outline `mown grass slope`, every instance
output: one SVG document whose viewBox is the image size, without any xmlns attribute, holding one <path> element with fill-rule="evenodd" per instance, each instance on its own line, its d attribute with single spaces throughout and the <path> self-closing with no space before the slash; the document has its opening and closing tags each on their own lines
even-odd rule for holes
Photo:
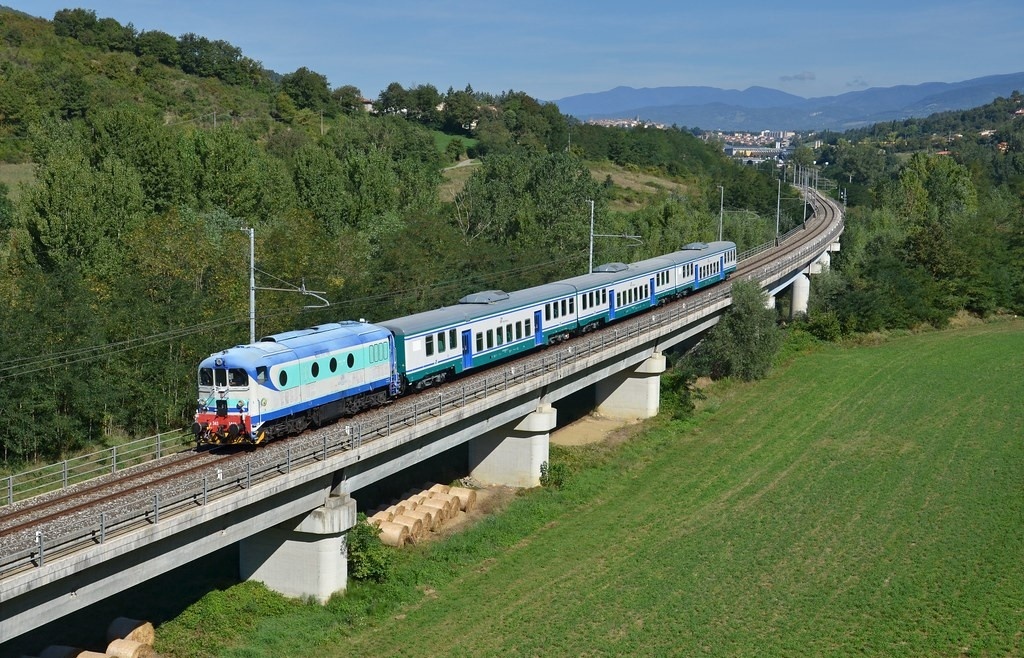
<svg viewBox="0 0 1024 658">
<path fill-rule="evenodd" d="M 893 339 L 874 346 L 822 348 L 793 360 L 762 384 L 722 386 L 715 394 L 714 410 L 686 423 L 659 420 L 624 445 L 555 450 L 552 457 L 590 466 L 573 474 L 564 489 L 532 492 L 517 499 L 507 511 L 448 541 L 404 554 L 395 579 L 385 587 L 356 587 L 324 608 L 293 604 L 268 617 L 218 630 L 215 611 L 231 604 L 203 602 L 165 629 L 165 651 L 196 651 L 196 633 L 221 635 L 204 649 L 212 655 L 429 656 L 820 655 L 997 656 L 1024 654 L 1024 381 L 1024 321 L 1010 321 Z"/>
</svg>

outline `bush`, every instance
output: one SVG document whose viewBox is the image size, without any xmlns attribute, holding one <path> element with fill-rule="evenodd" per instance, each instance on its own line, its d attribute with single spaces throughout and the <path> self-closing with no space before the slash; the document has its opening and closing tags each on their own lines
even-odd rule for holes
<svg viewBox="0 0 1024 658">
<path fill-rule="evenodd" d="M 568 468 L 564 463 L 558 462 L 549 464 L 549 461 L 543 461 L 540 467 L 541 472 L 540 479 L 541 486 L 558 489 L 564 486 Z"/>
<path fill-rule="evenodd" d="M 392 550 L 379 541 L 380 529 L 368 523 L 365 514 L 359 513 L 356 525 L 347 532 L 349 576 L 357 580 L 379 582 L 384 582 L 390 578 L 394 565 L 394 555 Z"/>
</svg>

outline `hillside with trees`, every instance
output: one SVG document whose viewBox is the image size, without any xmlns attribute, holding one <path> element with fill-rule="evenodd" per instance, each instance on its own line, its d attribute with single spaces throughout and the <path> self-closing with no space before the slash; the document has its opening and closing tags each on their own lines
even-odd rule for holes
<svg viewBox="0 0 1024 658">
<path fill-rule="evenodd" d="M 922 323 L 942 327 L 956 314 L 964 311 L 983 316 L 1003 311 L 1024 312 L 1024 97 L 1016 93 L 970 111 L 937 114 L 931 117 L 877 125 L 867 129 L 828 135 L 815 159 L 828 163 L 823 172 L 847 192 L 850 204 L 842 250 L 833 261 L 833 271 L 827 276 L 812 278 L 811 319 L 824 335 L 917 327 Z"/>
<path fill-rule="evenodd" d="M 85 446 L 187 425 L 192 415 L 196 363 L 214 350 L 248 341 L 248 228 L 255 228 L 257 287 L 317 291 L 332 305 L 318 309 L 316 300 L 289 292 L 258 291 L 258 335 L 351 318 L 380 320 L 453 302 L 468 292 L 488 288 L 514 289 L 585 271 L 591 198 L 603 233 L 642 235 L 641 247 L 610 239 L 596 244 L 596 261 L 632 260 L 676 249 L 685 242 L 714 238 L 718 220 L 718 184 L 728 185 L 738 207 L 767 207 L 776 192 L 771 175 L 733 165 L 718 149 L 681 130 L 619 130 L 583 126 L 522 92 L 483 93 L 471 88 L 389 85 L 368 105 L 362 91 L 348 84 L 331 89 L 325 76 L 307 68 L 277 74 L 229 43 L 191 33 L 179 36 L 136 29 L 83 9 L 61 9 L 50 22 L 0 7 L 0 352 L 0 460 L 9 467 L 30 459 L 54 459 Z M 655 189 L 633 200 L 630 211 L 611 210 L 609 201 L 624 193 L 611 180 L 595 180 L 588 163 L 599 161 L 672 180 L 672 189 Z M 450 202 L 439 194 L 444 168 L 470 156 L 480 162 Z M 743 244 L 763 242 L 770 234 L 766 225 L 736 238 Z"/>
</svg>

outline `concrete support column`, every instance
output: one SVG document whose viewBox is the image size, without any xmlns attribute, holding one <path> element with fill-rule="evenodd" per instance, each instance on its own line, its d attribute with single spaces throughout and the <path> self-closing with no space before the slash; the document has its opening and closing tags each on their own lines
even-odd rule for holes
<svg viewBox="0 0 1024 658">
<path fill-rule="evenodd" d="M 776 307 L 776 299 L 774 295 L 767 295 L 765 306 L 767 309 L 774 310 Z"/>
<path fill-rule="evenodd" d="M 540 485 L 541 464 L 549 460 L 549 434 L 556 426 L 557 410 L 548 404 L 542 404 L 533 412 L 522 419 L 486 433 L 469 441 L 468 454 L 470 473 L 474 479 L 487 484 L 497 484 L 516 487 L 534 487 Z"/>
<path fill-rule="evenodd" d="M 239 542 L 240 560 L 240 575 L 242 579 L 261 581 L 269 588 L 286 596 L 298 598 L 312 597 L 325 604 L 332 594 L 346 590 L 347 584 L 347 553 L 346 532 L 356 524 L 356 502 L 346 495 L 329 497 L 326 504 L 304 516 L 255 534 Z"/>
<path fill-rule="evenodd" d="M 596 388 L 596 412 L 606 417 L 631 420 L 651 418 L 657 415 L 660 407 L 660 376 L 666 369 L 666 359 L 661 353 L 656 352 L 633 370 L 625 370 L 597 383 Z"/>
<path fill-rule="evenodd" d="M 801 273 L 793 280 L 792 287 L 792 301 L 790 317 L 792 319 L 799 315 L 806 315 L 808 310 L 808 305 L 810 289 L 810 281 L 808 275 Z"/>
</svg>

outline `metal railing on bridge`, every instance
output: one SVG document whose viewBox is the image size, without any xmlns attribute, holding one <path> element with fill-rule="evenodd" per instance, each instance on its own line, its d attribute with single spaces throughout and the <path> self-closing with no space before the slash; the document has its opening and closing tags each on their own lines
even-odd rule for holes
<svg viewBox="0 0 1024 658">
<path fill-rule="evenodd" d="M 651 312 L 540 355 L 540 359 L 530 359 L 525 366 L 511 364 L 499 370 L 488 371 L 478 378 L 438 391 L 436 397 L 421 397 L 401 410 L 390 410 L 371 421 L 357 421 L 324 428 L 304 441 L 289 443 L 280 461 L 254 464 L 252 456 L 230 472 L 224 471 L 213 481 L 205 476 L 176 494 L 162 497 L 158 494 L 133 507 L 127 505 L 117 513 L 101 513 L 92 524 L 71 535 L 50 538 L 37 532 L 35 548 L 0 557 L 0 579 L 21 571 L 41 566 L 49 559 L 76 551 L 90 544 L 101 544 L 113 537 L 193 508 L 267 480 L 289 473 L 294 469 L 361 447 L 364 443 L 374 441 L 383 452 L 406 441 L 393 436 L 397 432 L 489 396 L 599 353 L 627 340 L 651 333 L 666 324 L 716 304 L 731 294 L 731 282 L 708 290 L 705 294 Z M 843 229 L 840 221 L 813 243 L 758 271 L 735 280 L 756 279 L 761 282 L 785 272 L 835 241 Z M 96 459 L 92 463 L 109 463 Z"/>
</svg>

